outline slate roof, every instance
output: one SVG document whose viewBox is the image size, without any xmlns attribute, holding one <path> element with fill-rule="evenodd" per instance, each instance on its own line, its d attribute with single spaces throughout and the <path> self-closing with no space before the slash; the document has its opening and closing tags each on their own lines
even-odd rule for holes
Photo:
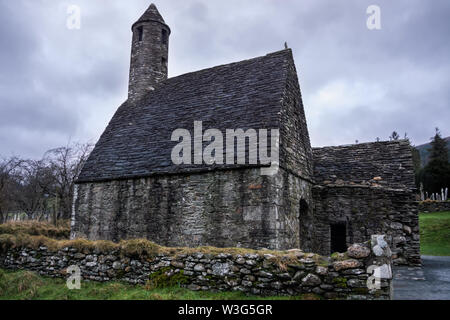
<svg viewBox="0 0 450 320">
<path fill-rule="evenodd" d="M 313 148 L 314 176 L 316 183 L 324 185 L 355 184 L 375 185 L 395 189 L 415 189 L 414 172 L 411 148 L 409 142 L 405 140 L 398 141 L 391 141 L 368 143 L 364 143 L 352 145 L 320 148 Z M 381 180 L 373 180 L 373 178 L 381 178 Z"/>
<path fill-rule="evenodd" d="M 203 121 L 203 129 L 216 128 L 224 133 L 226 129 L 266 129 L 279 128 L 279 114 L 283 95 L 286 85 L 288 65 L 293 62 L 292 51 L 288 49 L 256 58 L 203 70 L 168 79 L 159 84 L 140 101 L 135 104 L 125 103 L 119 107 L 91 154 L 78 179 L 78 183 L 142 177 L 160 174 L 213 170 L 218 168 L 204 165 L 174 165 L 171 160 L 172 149 L 178 142 L 171 142 L 171 135 L 174 130 L 180 128 L 190 130 L 193 138 L 193 121 Z M 246 167 L 245 165 L 234 165 L 229 168 Z"/>
</svg>

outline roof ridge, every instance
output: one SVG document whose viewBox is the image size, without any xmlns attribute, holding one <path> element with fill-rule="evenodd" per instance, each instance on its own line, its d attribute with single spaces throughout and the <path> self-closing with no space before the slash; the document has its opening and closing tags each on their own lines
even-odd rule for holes
<svg viewBox="0 0 450 320">
<path fill-rule="evenodd" d="M 160 82 L 160 83 L 156 84 L 152 91 L 150 91 L 145 94 L 134 104 L 138 105 L 142 102 L 146 102 L 150 95 L 152 95 L 165 85 L 169 84 L 173 81 L 179 80 L 183 78 L 183 77 L 187 77 L 194 74 L 205 72 L 209 72 L 220 68 L 239 65 L 239 64 L 250 63 L 254 61 L 257 61 L 262 59 L 267 58 L 284 55 L 290 55 L 292 58 L 292 50 L 289 48 L 273 52 L 260 56 L 243 60 L 223 64 L 194 71 L 192 71 L 169 78 Z M 287 81 L 288 73 L 287 71 L 285 74 L 284 80 Z M 129 103 L 129 101 L 127 100 L 124 102 Z"/>
<path fill-rule="evenodd" d="M 282 50 L 270 53 L 260 56 L 252 58 L 242 60 L 229 63 L 226 63 L 206 68 L 188 72 L 174 77 L 171 77 L 167 79 L 160 83 L 168 82 L 167 81 L 178 78 L 183 76 L 192 74 L 211 70 L 216 69 L 223 67 L 230 66 L 238 64 L 251 62 L 254 61 L 272 56 L 281 55 L 281 53 L 286 53 L 292 50 L 290 49 L 284 49 Z"/>
<path fill-rule="evenodd" d="M 398 139 L 400 140 L 395 140 L 391 141 L 387 140 L 388 141 L 381 141 L 365 142 L 354 144 L 339 145 L 331 146 L 313 147 L 313 149 L 317 149 L 334 148 L 345 148 L 362 146 L 366 145 L 379 144 L 387 145 L 388 144 L 403 144 L 407 142 L 409 140 L 407 139 Z"/>
</svg>

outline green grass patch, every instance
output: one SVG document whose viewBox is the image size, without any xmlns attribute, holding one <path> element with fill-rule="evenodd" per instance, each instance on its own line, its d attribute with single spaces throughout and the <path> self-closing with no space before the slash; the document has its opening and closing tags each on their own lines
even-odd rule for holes
<svg viewBox="0 0 450 320">
<path fill-rule="evenodd" d="M 248 296 L 240 292 L 217 292 L 193 291 L 177 286 L 157 288 L 149 288 L 145 286 L 135 285 L 131 285 L 119 282 L 109 282 L 105 283 L 82 281 L 80 290 L 69 290 L 66 286 L 66 280 L 60 279 L 42 277 L 33 272 L 27 271 L 8 271 L 0 269 L 0 300 L 314 300 L 318 298 L 314 295 L 308 294 L 292 297 L 270 297 Z"/>
<path fill-rule="evenodd" d="M 419 218 L 420 228 L 421 254 L 425 255 L 444 256 L 450 256 L 450 212 L 438 212 L 436 213 L 420 213 Z"/>
</svg>

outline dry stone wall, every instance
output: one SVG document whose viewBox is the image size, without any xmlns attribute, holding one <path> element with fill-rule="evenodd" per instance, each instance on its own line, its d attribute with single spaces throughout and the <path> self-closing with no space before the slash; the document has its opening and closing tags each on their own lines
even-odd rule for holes
<svg viewBox="0 0 450 320">
<path fill-rule="evenodd" d="M 392 295 L 392 278 L 391 251 L 383 235 L 373 236 L 370 242 L 350 246 L 347 252 L 328 258 L 295 250 L 284 252 L 253 251 L 249 253 L 235 254 L 217 249 L 209 253 L 192 251 L 183 253 L 157 253 L 153 255 L 137 255 L 124 252 L 121 247 L 114 249 L 76 248 L 69 245 L 56 251 L 42 245 L 35 248 L 24 246 L 17 247 L 0 245 L 0 267 L 16 270 L 23 269 L 35 271 L 44 276 L 68 278 L 67 270 L 68 266 L 78 266 L 81 270 L 81 275 L 84 280 L 105 282 L 104 281 L 118 280 L 134 284 L 147 284 L 154 287 L 169 286 L 181 286 L 193 290 L 229 291 L 236 290 L 255 295 L 289 295 L 314 294 L 325 299 L 390 299 Z"/>
<path fill-rule="evenodd" d="M 419 202 L 419 212 L 423 212 L 427 213 L 438 212 L 450 211 L 450 201 L 422 201 L 424 202 Z"/>
</svg>

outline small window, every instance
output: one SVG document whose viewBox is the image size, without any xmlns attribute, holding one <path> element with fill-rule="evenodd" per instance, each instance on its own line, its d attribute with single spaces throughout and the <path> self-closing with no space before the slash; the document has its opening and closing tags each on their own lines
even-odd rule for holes
<svg viewBox="0 0 450 320">
<path fill-rule="evenodd" d="M 301 199 L 300 201 L 299 210 L 299 215 L 300 219 L 306 216 L 307 216 L 308 212 L 308 204 L 305 199 Z"/>
<path fill-rule="evenodd" d="M 308 233 L 308 218 L 309 220 L 308 214 L 309 206 L 306 200 L 302 198 L 299 203 L 299 215 L 298 219 L 299 223 L 299 242 L 301 247 L 306 237 L 306 233 Z"/>
<path fill-rule="evenodd" d="M 167 72 L 167 59 L 163 57 L 161 59 L 161 69 L 163 72 Z"/>
<path fill-rule="evenodd" d="M 338 253 L 343 253 L 347 251 L 346 234 L 346 227 L 345 223 L 341 223 L 337 224 L 331 224 L 330 227 L 331 249 L 331 253 L 340 252 Z"/>
<path fill-rule="evenodd" d="M 143 40 L 143 26 L 141 26 L 137 28 L 138 36 L 138 40 L 139 42 Z"/>
<path fill-rule="evenodd" d="M 162 44 L 167 45 L 168 39 L 168 35 L 166 30 L 164 29 L 162 29 L 162 34 L 161 38 Z"/>
</svg>

